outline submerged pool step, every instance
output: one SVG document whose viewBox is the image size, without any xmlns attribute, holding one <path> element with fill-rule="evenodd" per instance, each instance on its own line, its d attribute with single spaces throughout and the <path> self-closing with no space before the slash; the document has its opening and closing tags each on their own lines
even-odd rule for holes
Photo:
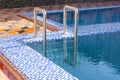
<svg viewBox="0 0 120 80">
<path fill-rule="evenodd" d="M 72 35 L 74 34 L 70 33 L 67 35 L 63 35 L 62 33 L 58 32 L 53 32 L 51 33 L 52 32 L 46 34 L 46 38 L 48 41 L 53 40 L 57 40 L 65 38 L 70 38 L 74 36 Z M 31 42 L 36 42 L 43 41 L 43 34 L 38 34 L 38 37 L 36 38 L 30 37 L 32 38 L 27 39 L 29 38 L 23 40 L 24 43 L 30 42 L 33 43 Z"/>
<path fill-rule="evenodd" d="M 120 22 L 117 22 L 113 23 L 109 23 L 97 24 L 91 25 L 79 26 L 78 31 L 78 35 L 86 35 L 97 34 L 108 33 L 120 31 Z"/>
<path fill-rule="evenodd" d="M 78 36 L 86 36 L 94 34 L 99 34 L 108 33 L 120 31 L 120 22 L 116 22 L 114 23 L 109 23 L 99 24 L 89 25 L 79 26 L 78 29 Z M 64 35 L 60 32 L 62 31 L 56 32 L 48 32 L 46 37 L 48 42 L 49 39 L 49 41 L 53 40 L 57 40 L 67 38 L 73 38 L 73 28 L 71 27 L 69 28 L 68 29 L 68 33 L 70 34 Z M 42 34 L 38 34 L 38 37 L 36 38 L 32 38 L 32 37 L 28 39 L 26 39 L 22 40 L 26 43 L 27 42 L 36 42 L 34 41 L 38 42 L 43 40 L 43 35 Z"/>
</svg>

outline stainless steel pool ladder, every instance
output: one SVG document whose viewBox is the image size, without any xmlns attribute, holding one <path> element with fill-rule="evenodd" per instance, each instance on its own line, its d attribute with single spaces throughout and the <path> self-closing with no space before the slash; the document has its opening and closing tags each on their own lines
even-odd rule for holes
<svg viewBox="0 0 120 80">
<path fill-rule="evenodd" d="M 37 11 L 42 13 L 43 15 L 43 31 L 44 29 L 43 36 L 43 47 L 44 55 L 46 55 L 46 19 L 47 15 L 46 14 L 46 10 L 36 7 L 34 9 L 34 36 L 36 39 L 37 35 L 37 28 L 38 30 L 37 25 L 37 13 L 36 15 Z"/>
<path fill-rule="evenodd" d="M 77 56 L 76 52 L 77 54 L 77 46 L 76 48 L 77 42 L 77 27 L 78 17 L 77 19 L 78 15 L 78 9 L 76 7 L 65 5 L 63 9 L 64 13 L 63 14 L 63 34 L 67 34 L 66 21 L 67 21 L 66 10 L 67 9 L 72 10 L 76 13 L 74 13 L 74 19 L 75 17 L 74 22 L 74 65 L 76 65 L 76 61 L 78 60 L 76 60 L 77 58 L 76 54 Z"/>
</svg>

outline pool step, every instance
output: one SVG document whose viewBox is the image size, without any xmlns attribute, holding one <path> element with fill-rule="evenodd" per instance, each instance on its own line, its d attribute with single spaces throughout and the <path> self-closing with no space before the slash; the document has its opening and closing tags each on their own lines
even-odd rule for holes
<svg viewBox="0 0 120 80">
<path fill-rule="evenodd" d="M 49 40 L 56 40 L 65 38 L 69 38 L 73 37 L 73 34 L 71 33 L 67 34 L 69 35 L 64 35 L 60 32 L 48 32 L 46 35 L 46 39 Z M 28 42 L 36 42 L 43 41 L 43 34 L 38 34 L 38 36 L 39 37 L 35 38 L 32 37 L 28 39 L 24 39 L 23 42 L 27 43 Z"/>
</svg>

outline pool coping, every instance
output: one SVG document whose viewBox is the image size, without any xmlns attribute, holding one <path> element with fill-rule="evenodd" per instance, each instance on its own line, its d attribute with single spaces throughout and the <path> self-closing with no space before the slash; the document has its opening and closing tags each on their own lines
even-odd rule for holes
<svg viewBox="0 0 120 80">
<path fill-rule="evenodd" d="M 46 26 L 48 27 L 46 28 L 52 31 L 59 31 L 59 29 L 55 27 L 51 26 L 53 25 L 47 24 Z M 16 15 L 27 20 L 34 23 L 34 20 L 21 14 L 18 14 Z M 42 28 L 43 27 L 42 24 L 43 26 L 42 22 L 38 22 L 38 26 L 39 24 Z"/>
</svg>

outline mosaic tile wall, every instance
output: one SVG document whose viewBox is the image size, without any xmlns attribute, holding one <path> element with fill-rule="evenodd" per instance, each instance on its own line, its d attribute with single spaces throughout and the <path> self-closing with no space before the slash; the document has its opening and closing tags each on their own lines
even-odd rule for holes
<svg viewBox="0 0 120 80">
<path fill-rule="evenodd" d="M 40 0 L 0 0 L 0 9 L 3 8 L 7 8 L 20 7 L 33 6 L 40 6 L 49 5 L 62 4 L 70 4 L 73 3 L 71 4 L 75 3 L 79 3 L 92 2 L 96 2 L 109 1 L 120 1 L 118 0 L 44 0 L 46 1 Z"/>
</svg>

